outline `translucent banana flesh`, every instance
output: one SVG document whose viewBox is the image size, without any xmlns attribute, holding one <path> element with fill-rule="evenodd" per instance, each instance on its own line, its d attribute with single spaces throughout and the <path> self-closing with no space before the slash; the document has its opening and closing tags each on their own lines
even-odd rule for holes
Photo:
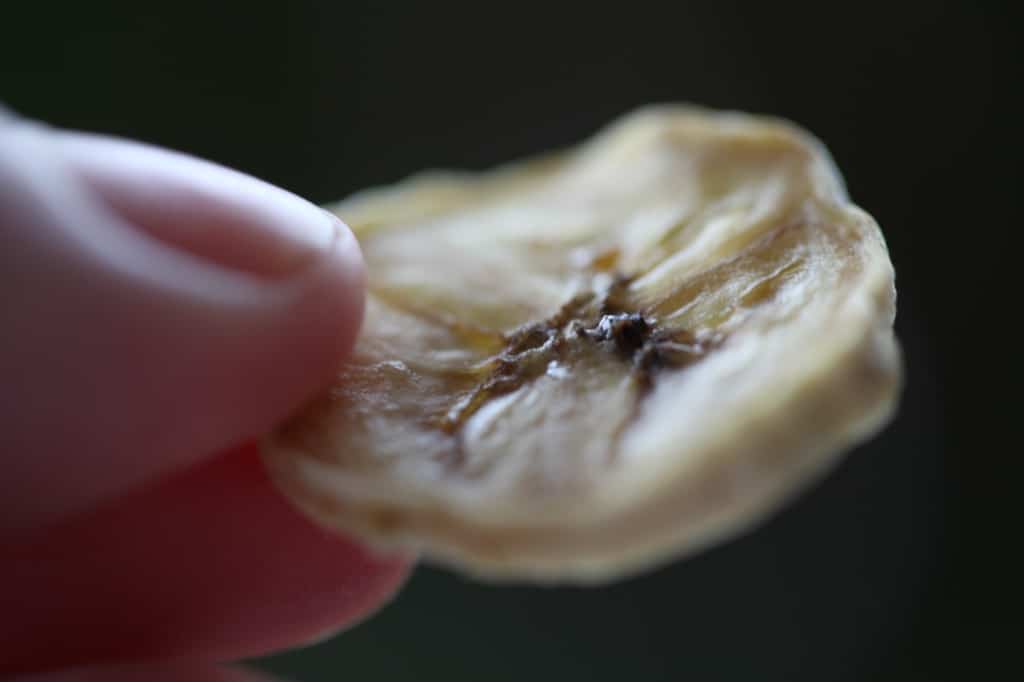
<svg viewBox="0 0 1024 682">
<path fill-rule="evenodd" d="M 901 374 L 893 328 L 893 271 L 877 225 L 849 202 L 825 150 L 807 134 L 783 122 L 681 107 L 658 107 L 631 114 L 576 149 L 479 175 L 423 174 L 394 187 L 358 195 L 333 207 L 358 235 L 371 274 L 367 315 L 354 358 L 327 392 L 275 432 L 263 444 L 266 462 L 279 487 L 314 518 L 384 548 L 410 549 L 477 576 L 547 581 L 606 581 L 691 552 L 755 523 L 828 468 L 842 452 L 879 429 L 893 412 Z"/>
</svg>

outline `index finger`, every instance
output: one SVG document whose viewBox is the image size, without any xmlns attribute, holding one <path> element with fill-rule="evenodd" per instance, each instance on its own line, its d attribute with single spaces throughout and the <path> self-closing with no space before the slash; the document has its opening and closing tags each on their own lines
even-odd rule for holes
<svg viewBox="0 0 1024 682">
<path fill-rule="evenodd" d="M 185 473 L 112 502 L 33 539 L 6 549 L 0 566 L 0 674 L 113 661 L 185 658 L 196 660 L 232 660 L 311 642 L 363 619 L 393 595 L 409 573 L 409 558 L 377 556 L 353 541 L 313 526 L 274 490 L 252 444 L 204 463 Z"/>
</svg>

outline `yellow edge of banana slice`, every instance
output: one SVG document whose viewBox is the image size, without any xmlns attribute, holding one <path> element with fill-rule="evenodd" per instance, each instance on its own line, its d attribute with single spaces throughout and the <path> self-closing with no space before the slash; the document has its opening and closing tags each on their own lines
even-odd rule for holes
<svg viewBox="0 0 1024 682">
<path fill-rule="evenodd" d="M 871 217 L 850 203 L 828 152 L 813 137 L 784 121 L 665 104 L 632 113 L 576 148 L 481 174 L 427 173 L 389 188 L 366 191 L 332 207 L 358 235 L 371 272 L 367 318 L 353 359 L 328 391 L 264 440 L 263 455 L 274 480 L 295 504 L 323 524 L 355 534 L 378 548 L 420 551 L 427 558 L 481 578 L 588 583 L 611 580 L 686 555 L 753 525 L 826 471 L 844 451 L 875 433 L 894 413 L 902 369 L 892 327 L 895 311 L 894 275 L 882 235 Z"/>
</svg>

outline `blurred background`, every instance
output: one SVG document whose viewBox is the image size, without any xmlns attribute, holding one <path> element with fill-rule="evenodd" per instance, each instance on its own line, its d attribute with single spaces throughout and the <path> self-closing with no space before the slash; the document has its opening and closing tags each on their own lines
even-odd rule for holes
<svg viewBox="0 0 1024 682">
<path fill-rule="evenodd" d="M 475 169 L 578 141 L 614 117 L 644 102 L 678 100 L 789 117 L 826 142 L 845 176 L 853 199 L 876 217 L 886 234 L 896 266 L 900 299 L 897 327 L 905 351 L 908 379 L 899 417 L 881 436 L 852 453 L 829 478 L 754 532 L 685 562 L 602 589 L 491 587 L 424 566 L 404 592 L 375 618 L 321 645 L 260 660 L 258 665 L 294 680 L 674 680 L 819 680 L 950 679 L 968 623 L 960 616 L 958 558 L 968 435 L 963 418 L 974 410 L 958 390 L 965 344 L 971 342 L 964 282 L 984 282 L 988 269 L 969 239 L 1010 221 L 1009 110 L 1001 98 L 1018 87 L 1011 20 L 981 2 L 807 3 L 676 2 L 660 12 L 635 3 L 526 6 L 490 2 L 443 12 L 438 3 L 294 0 L 276 3 L 144 3 L 121 1 L 6 5 L 0 18 L 0 100 L 21 113 L 59 125 L 115 133 L 179 149 L 246 171 L 320 203 L 433 166 Z"/>
</svg>

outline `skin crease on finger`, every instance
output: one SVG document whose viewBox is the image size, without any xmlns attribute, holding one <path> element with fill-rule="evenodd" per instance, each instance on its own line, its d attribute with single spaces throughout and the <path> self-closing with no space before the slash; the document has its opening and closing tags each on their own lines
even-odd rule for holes
<svg viewBox="0 0 1024 682">
<path fill-rule="evenodd" d="M 0 569 L 0 602 L 4 618 L 0 623 L 0 674 L 121 661 L 171 659 L 186 656 L 193 660 L 227 661 L 314 642 L 367 616 L 393 595 L 408 575 L 409 559 L 376 556 L 352 541 L 314 526 L 277 494 L 262 467 L 253 444 L 203 463 L 176 477 L 128 495 L 33 539 L 7 548 Z"/>
<path fill-rule="evenodd" d="M 31 123 L 0 123 L 0 314 L 0 372 L 6 380 L 0 403 L 6 426 L 0 432 L 0 451 L 7 457 L 0 485 L 0 538 L 28 532 L 146 482 L 192 466 L 205 456 L 261 435 L 324 385 L 353 344 L 362 316 L 366 278 L 357 243 L 345 226 L 304 200 L 252 178 L 178 154 L 123 141 L 59 132 Z M 284 264 L 277 255 L 291 248 L 293 256 Z"/>
</svg>

